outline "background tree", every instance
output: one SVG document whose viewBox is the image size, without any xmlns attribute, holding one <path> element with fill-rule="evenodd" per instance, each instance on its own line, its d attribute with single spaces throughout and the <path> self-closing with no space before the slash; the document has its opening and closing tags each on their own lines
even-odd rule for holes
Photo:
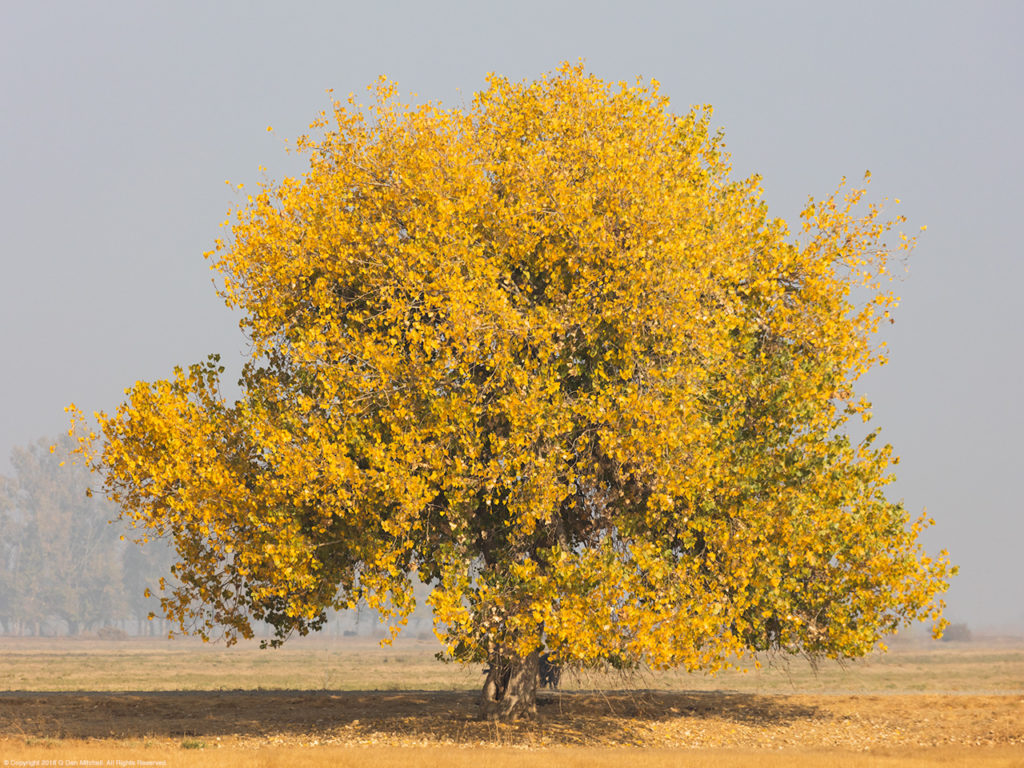
<svg viewBox="0 0 1024 768">
<path fill-rule="evenodd" d="M 122 576 L 122 587 L 126 611 L 135 621 L 135 634 L 144 635 L 166 634 L 160 605 L 154 596 L 162 592 L 162 585 L 174 580 L 171 573 L 174 561 L 174 550 L 165 540 L 147 541 L 143 546 L 128 546 L 124 548 Z"/>
<path fill-rule="evenodd" d="M 104 499 L 87 497 L 90 476 L 88 470 L 67 460 L 75 443 L 66 436 L 50 449 L 45 441 L 12 451 L 13 477 L 4 479 L 0 502 L 0 516 L 7 517 L 6 537 L 0 551 L 5 572 L 3 578 L 10 614 L 38 635 L 42 624 L 56 619 L 64 622 L 70 635 L 120 617 L 123 611 L 120 531 L 108 523 L 118 512 Z"/>
<path fill-rule="evenodd" d="M 204 635 L 222 626 L 229 640 L 252 634 L 252 618 L 272 623 L 279 639 L 321 627 L 327 609 L 362 600 L 400 622 L 413 608 L 410 571 L 430 585 L 438 632 L 452 658 L 490 662 L 482 703 L 488 716 L 506 717 L 533 710 L 539 649 L 546 645 L 563 663 L 645 663 L 714 671 L 736 653 L 762 648 L 836 656 L 861 656 L 901 623 L 940 615 L 949 562 L 925 556 L 916 542 L 922 525 L 883 493 L 895 461 L 890 447 L 846 436 L 847 418 L 870 415 L 853 384 L 884 356 L 871 339 L 896 299 L 886 286 L 891 252 L 882 240 L 893 225 L 875 205 L 855 214 L 861 189 L 807 203 L 798 239 L 766 212 L 757 177 L 734 182 L 708 107 L 674 115 L 655 82 L 611 85 L 568 65 L 532 83 L 513 83 L 494 75 L 466 109 L 403 106 L 383 79 L 368 111 L 349 99 L 313 124 L 323 134 L 298 142 L 311 158 L 307 175 L 263 188 L 238 211 L 230 236 L 212 251 L 227 305 L 241 309 L 253 353 L 241 376 L 242 398 L 230 405 L 221 394 L 216 357 L 155 383 L 138 382 L 114 415 L 97 414 L 104 445 L 97 461 L 108 494 L 138 526 L 175 540 L 181 585 L 162 598 L 167 616 Z"/>
<path fill-rule="evenodd" d="M 5 634 L 12 631 L 14 620 L 13 571 L 17 547 L 17 528 L 7 511 L 9 505 L 5 499 L 10 490 L 8 478 L 0 477 L 0 632 Z"/>
</svg>

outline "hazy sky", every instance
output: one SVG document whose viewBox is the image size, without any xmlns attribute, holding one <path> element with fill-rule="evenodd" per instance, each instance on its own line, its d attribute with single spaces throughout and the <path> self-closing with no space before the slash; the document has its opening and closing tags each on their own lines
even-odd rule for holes
<svg viewBox="0 0 1024 768">
<path fill-rule="evenodd" d="M 246 347 L 236 322 L 215 294 L 203 252 L 209 250 L 235 194 L 224 180 L 254 184 L 263 164 L 272 178 L 302 172 L 301 160 L 284 149 L 329 102 L 329 87 L 345 96 L 385 73 L 422 100 L 460 103 L 483 85 L 486 72 L 532 79 L 563 61 L 584 58 L 591 72 L 611 80 L 656 77 L 677 109 L 711 102 L 739 175 L 761 173 L 772 214 L 792 220 L 808 195 L 826 196 L 844 175 L 855 179 L 872 170 L 871 198 L 900 197 L 910 231 L 929 225 L 898 289 L 904 300 L 887 335 L 893 359 L 863 384 L 885 438 L 903 458 L 893 493 L 915 513 L 926 507 L 938 522 L 923 539 L 930 550 L 947 547 L 962 570 L 948 596 L 949 618 L 976 626 L 1024 625 L 1021 480 L 1024 476 L 1021 291 L 1024 281 L 1020 225 L 1024 217 L 1024 54 L 1024 4 L 1016 2 L 508 2 L 4 2 L 0 14 L 0 455 L 65 428 L 64 405 L 73 400 L 87 410 L 115 408 L 125 387 L 220 351 L 235 371 Z"/>
</svg>

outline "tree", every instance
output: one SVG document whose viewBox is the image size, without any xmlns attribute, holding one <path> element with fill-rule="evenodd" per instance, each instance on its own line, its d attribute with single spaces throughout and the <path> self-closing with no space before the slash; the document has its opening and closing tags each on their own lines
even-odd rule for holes
<svg viewBox="0 0 1024 768">
<path fill-rule="evenodd" d="M 117 513 L 104 499 L 87 497 L 89 474 L 85 468 L 65 462 L 75 445 L 67 436 L 51 447 L 45 441 L 12 451 L 13 478 L 0 478 L 0 517 L 7 520 L 5 541 L 0 546 L 0 583 L 6 592 L 3 601 L 9 603 L 4 612 L 21 622 L 31 624 L 38 634 L 40 625 L 52 619 L 62 619 L 71 635 L 117 616 L 122 607 L 120 532 L 108 523 Z"/>
<path fill-rule="evenodd" d="M 19 529 L 7 512 L 7 496 L 9 492 L 9 482 L 6 478 L 0 477 L 0 633 L 6 634 L 12 630 L 14 621 L 14 598 L 13 594 L 14 578 L 14 565 L 17 552 L 17 538 Z"/>
<path fill-rule="evenodd" d="M 173 562 L 173 550 L 165 540 L 150 541 L 144 546 L 129 546 L 125 548 L 122 563 L 122 581 L 125 606 L 129 615 L 135 620 L 136 634 L 143 635 L 151 635 L 167 632 L 155 622 L 149 620 L 156 617 L 159 605 L 153 597 L 171 577 L 171 569 Z"/>
<path fill-rule="evenodd" d="M 138 526 L 174 537 L 180 586 L 162 598 L 167 616 L 205 636 L 221 627 L 229 640 L 250 636 L 252 618 L 272 623 L 279 639 L 321 627 L 327 609 L 364 600 L 399 624 L 413 608 L 409 573 L 429 584 L 437 631 L 451 659 L 489 662 L 482 711 L 493 718 L 532 712 L 540 649 L 564 664 L 635 663 L 715 671 L 736 654 L 766 648 L 838 657 L 862 656 L 902 622 L 939 617 L 950 568 L 945 553 L 931 560 L 916 543 L 923 525 L 884 495 L 895 459 L 890 447 L 847 436 L 847 419 L 870 415 L 853 384 L 885 355 L 872 338 L 896 301 L 886 284 L 892 255 L 914 243 L 905 236 L 892 251 L 881 241 L 894 225 L 875 204 L 858 216 L 859 188 L 807 203 L 799 238 L 766 212 L 757 177 L 734 182 L 708 107 L 674 115 L 655 82 L 612 85 L 565 64 L 533 83 L 515 83 L 494 75 L 466 109 L 402 105 L 391 82 L 379 80 L 371 107 L 338 102 L 311 126 L 321 133 L 298 141 L 311 160 L 304 178 L 265 185 L 236 211 L 230 234 L 210 252 L 227 306 L 240 309 L 252 350 L 234 403 L 222 396 L 217 356 L 154 383 L 137 382 L 115 414 L 97 413 L 103 445 L 95 459 L 107 493 Z"/>
</svg>

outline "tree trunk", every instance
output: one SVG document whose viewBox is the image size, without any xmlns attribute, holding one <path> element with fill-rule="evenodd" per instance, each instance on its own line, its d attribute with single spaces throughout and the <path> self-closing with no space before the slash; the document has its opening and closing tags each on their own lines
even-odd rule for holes
<svg viewBox="0 0 1024 768">
<path fill-rule="evenodd" d="M 495 654 L 491 658 L 481 697 L 481 713 L 483 718 L 491 720 L 512 720 L 522 717 L 531 717 L 536 715 L 536 698 L 539 670 L 539 649 L 524 657 Z"/>
</svg>

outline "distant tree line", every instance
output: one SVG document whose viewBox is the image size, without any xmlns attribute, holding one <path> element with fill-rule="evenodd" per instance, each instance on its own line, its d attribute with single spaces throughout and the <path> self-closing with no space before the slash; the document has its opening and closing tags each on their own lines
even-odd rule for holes
<svg viewBox="0 0 1024 768">
<path fill-rule="evenodd" d="M 51 441 L 42 440 L 32 446 L 12 450 L 13 477 L 0 477 L 0 633 L 30 635 L 59 634 L 76 635 L 110 626 L 130 634 L 150 634 L 163 631 L 163 623 L 148 621 L 150 612 L 159 612 L 159 601 L 146 595 L 147 588 L 156 593 L 160 577 L 168 577 L 174 553 L 161 541 L 153 541 L 142 547 L 133 543 L 128 528 L 117 520 L 118 510 L 101 496 L 88 496 L 91 479 L 88 468 L 73 463 L 69 456 L 72 442 L 65 436 L 51 452 Z"/>
<path fill-rule="evenodd" d="M 32 446 L 15 448 L 11 453 L 12 477 L 0 476 L 0 634 L 33 636 L 96 633 L 102 635 L 165 635 L 172 626 L 163 619 L 158 598 L 160 578 L 173 582 L 171 570 L 176 555 L 167 542 L 157 539 L 140 546 L 133 541 L 138 535 L 119 519 L 119 510 L 99 493 L 89 496 L 89 487 L 98 481 L 86 467 L 71 460 L 72 440 L 66 436 L 55 441 L 42 439 Z M 358 609 L 332 614 L 325 630 L 332 635 L 370 635 L 380 632 L 377 612 L 362 604 Z M 418 586 L 419 607 L 409 623 L 416 636 L 428 636 L 433 619 L 425 603 L 426 589 Z M 257 635 L 270 635 L 272 628 L 256 623 Z"/>
</svg>

